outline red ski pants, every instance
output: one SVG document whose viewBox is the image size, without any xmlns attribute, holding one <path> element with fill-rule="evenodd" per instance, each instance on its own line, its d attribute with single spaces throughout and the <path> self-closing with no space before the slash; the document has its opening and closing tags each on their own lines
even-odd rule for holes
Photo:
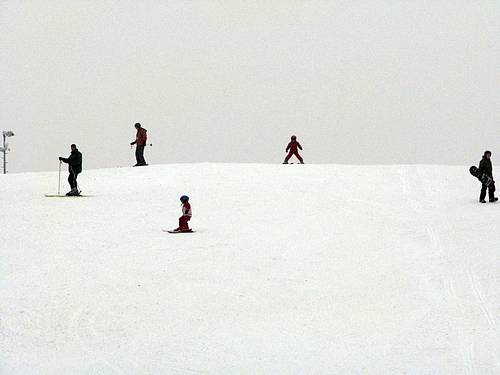
<svg viewBox="0 0 500 375">
<path fill-rule="evenodd" d="M 187 230 L 189 229 L 188 222 L 189 221 L 191 217 L 189 216 L 181 216 L 179 219 L 179 230 Z"/>
<path fill-rule="evenodd" d="M 299 155 L 298 151 L 293 151 L 291 149 L 285 159 L 285 162 L 288 162 L 290 158 L 294 155 L 296 156 L 298 160 L 302 163 L 303 161 L 302 157 Z"/>
</svg>

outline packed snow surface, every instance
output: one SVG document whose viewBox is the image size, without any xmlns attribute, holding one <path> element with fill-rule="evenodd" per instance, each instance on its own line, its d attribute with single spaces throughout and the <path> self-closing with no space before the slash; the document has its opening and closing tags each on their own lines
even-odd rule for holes
<svg viewBox="0 0 500 375">
<path fill-rule="evenodd" d="M 57 172 L 0 176 L 0 374 L 426 374 L 500 374 L 500 204 L 478 204 L 479 182 L 468 174 L 468 167 L 210 164 L 185 164 L 84 171 L 78 180 L 87 198 L 45 198 L 44 193 L 57 193 Z M 175 228 L 181 211 L 179 195 L 189 194 L 194 216 L 190 223 L 196 234 L 168 234 L 161 230 Z"/>
</svg>

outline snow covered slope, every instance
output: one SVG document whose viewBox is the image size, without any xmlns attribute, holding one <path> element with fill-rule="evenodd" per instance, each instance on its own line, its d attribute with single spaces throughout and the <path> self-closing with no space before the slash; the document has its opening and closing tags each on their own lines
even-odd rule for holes
<svg viewBox="0 0 500 375">
<path fill-rule="evenodd" d="M 0 176 L 0 374 L 409 374 L 500 374 L 500 204 L 478 204 L 479 183 L 470 176 L 466 167 L 406 166 L 268 165 L 197 164 L 84 171 L 79 180 L 88 198 L 45 198 L 43 194 L 57 191 L 57 172 Z M 176 227 L 182 193 L 190 195 L 194 216 L 190 224 L 198 233 L 169 235 L 160 229 Z"/>
</svg>

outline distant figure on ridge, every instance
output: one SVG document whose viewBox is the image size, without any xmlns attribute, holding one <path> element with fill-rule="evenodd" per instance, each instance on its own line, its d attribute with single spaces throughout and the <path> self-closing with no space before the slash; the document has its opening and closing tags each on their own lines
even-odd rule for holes
<svg viewBox="0 0 500 375">
<path fill-rule="evenodd" d="M 137 131 L 136 134 L 136 140 L 130 143 L 131 146 L 136 145 L 136 150 L 135 154 L 137 163 L 133 167 L 140 166 L 144 166 L 148 165 L 144 158 L 144 150 L 146 145 L 147 139 L 147 130 L 141 127 L 141 123 L 137 123 L 134 125 Z"/>
<path fill-rule="evenodd" d="M 59 157 L 60 161 L 68 164 L 68 168 L 69 172 L 68 181 L 70 185 L 71 189 L 66 195 L 69 196 L 75 196 L 80 195 L 80 191 L 78 189 L 77 182 L 77 178 L 78 174 L 82 172 L 82 155 L 77 148 L 75 144 L 71 144 L 71 155 L 67 158 Z"/>
<path fill-rule="evenodd" d="M 296 135 L 292 135 L 291 137 L 291 141 L 287 146 L 285 152 L 289 152 L 284 161 L 283 164 L 288 164 L 289 159 L 294 155 L 295 155 L 302 165 L 303 163 L 304 165 L 303 159 L 298 152 L 298 149 L 302 150 L 302 146 L 300 144 L 296 139 Z"/>
<path fill-rule="evenodd" d="M 189 201 L 189 197 L 185 195 L 184 195 L 180 197 L 180 200 L 182 204 L 182 215 L 179 219 L 179 224 L 178 228 L 171 231 L 169 232 L 191 232 L 193 231 L 189 228 L 188 223 L 190 220 L 192 216 L 192 212 L 191 207 Z"/>
<path fill-rule="evenodd" d="M 489 177 L 493 180 L 492 169 L 491 155 L 491 151 L 485 151 L 481 161 L 479 165 L 479 173 L 483 175 L 483 173 Z M 482 203 L 486 203 L 485 199 L 486 195 L 486 191 L 488 190 L 489 202 L 495 202 L 499 199 L 493 195 L 496 189 L 493 181 L 489 186 L 483 183 L 482 186 L 479 201 Z"/>
</svg>

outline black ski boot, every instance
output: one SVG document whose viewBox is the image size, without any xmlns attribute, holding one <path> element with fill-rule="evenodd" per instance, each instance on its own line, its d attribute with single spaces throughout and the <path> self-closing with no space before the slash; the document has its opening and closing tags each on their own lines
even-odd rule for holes
<svg viewBox="0 0 500 375">
<path fill-rule="evenodd" d="M 80 193 L 77 188 L 72 188 L 71 191 L 70 191 L 65 195 L 68 196 L 79 196 L 80 194 Z"/>
</svg>

